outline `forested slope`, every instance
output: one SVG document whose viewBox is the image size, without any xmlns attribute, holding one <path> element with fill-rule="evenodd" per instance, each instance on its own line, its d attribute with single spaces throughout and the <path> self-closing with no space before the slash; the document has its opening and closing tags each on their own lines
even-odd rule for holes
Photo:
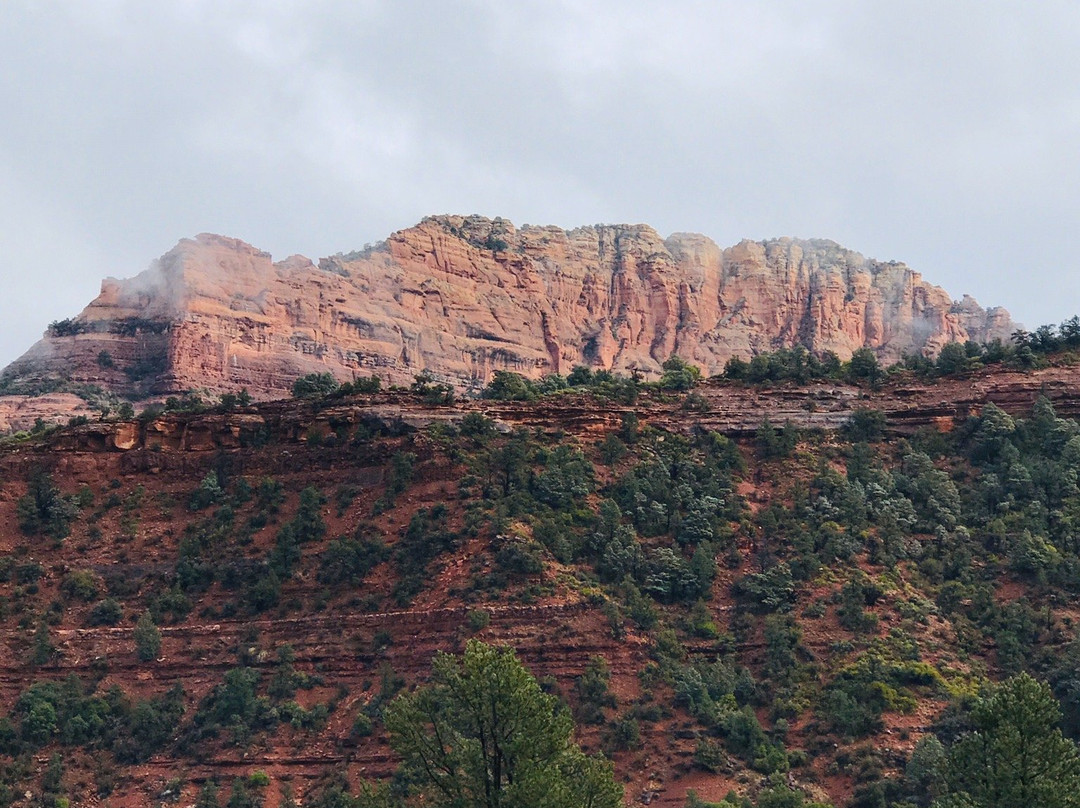
<svg viewBox="0 0 1080 808">
<path fill-rule="evenodd" d="M 0 803 L 57 805 L 209 804 L 215 783 L 221 805 L 349 805 L 364 780 L 390 782 L 398 765 L 381 720 L 388 702 L 427 677 L 436 650 L 460 651 L 471 637 L 512 647 L 541 684 L 568 704 L 583 748 L 611 756 L 629 799 L 665 806 L 743 797 L 758 805 L 924 805 L 971 785 L 958 772 L 973 739 L 993 736 L 998 706 L 987 686 L 1026 671 L 1052 688 L 1066 737 L 1080 736 L 1080 537 L 1080 426 L 1027 386 L 1003 409 L 990 402 L 918 420 L 903 389 L 921 388 L 930 403 L 992 378 L 853 380 L 832 398 L 808 399 L 789 383 L 772 391 L 733 381 L 701 387 L 690 367 L 674 364 L 659 384 L 586 374 L 546 392 L 504 375 L 487 400 L 454 404 L 451 392 L 427 380 L 391 393 L 315 390 L 309 399 L 258 406 L 189 407 L 128 422 L 88 424 L 9 442 L 0 456 L 0 608 L 6 652 L 0 662 Z M 842 402 L 824 424 L 819 407 L 794 406 L 788 416 L 728 429 L 728 400 L 780 400 Z M 1044 737 L 1054 722 L 1052 703 L 1035 713 Z M 1014 678 L 1009 685 L 1037 702 L 1041 692 Z M 403 796 L 410 779 L 399 771 L 393 790 Z"/>
</svg>

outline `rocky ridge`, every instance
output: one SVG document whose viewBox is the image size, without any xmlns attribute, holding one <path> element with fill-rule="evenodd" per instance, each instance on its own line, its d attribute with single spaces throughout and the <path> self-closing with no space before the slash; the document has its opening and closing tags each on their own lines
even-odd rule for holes
<svg viewBox="0 0 1080 808">
<path fill-rule="evenodd" d="M 617 432 L 628 410 L 638 413 L 642 426 L 673 434 L 715 429 L 736 438 L 752 435 L 765 416 L 810 429 L 835 429 L 860 408 L 881 409 L 892 435 L 909 434 L 924 426 L 947 431 L 990 402 L 1018 415 L 1028 413 L 1037 396 L 1048 395 L 1061 415 L 1079 415 L 1078 367 L 1065 365 L 1025 373 L 995 369 L 931 383 L 899 377 L 874 390 L 835 383 L 753 389 L 732 383 L 700 385 L 694 410 L 678 397 L 646 395 L 631 409 L 572 393 L 534 402 L 466 401 L 453 406 L 429 406 L 407 392 L 258 404 L 235 412 L 170 413 L 153 420 L 89 423 L 0 450 L 0 464 L 9 483 L 0 493 L 0 556 L 16 560 L 0 592 L 17 610 L 0 618 L 9 620 L 0 672 L 0 714 L 13 706 L 32 681 L 62 681 L 72 675 L 143 698 L 183 686 L 186 707 L 183 728 L 230 669 L 242 663 L 268 683 L 281 671 L 276 649 L 290 647 L 297 670 L 319 682 L 296 695 L 305 708 L 332 701 L 336 704 L 317 733 L 286 724 L 246 745 L 216 739 L 190 759 L 169 746 L 135 765 L 114 766 L 108 798 L 98 796 L 92 774 L 106 757 L 68 748 L 68 790 L 78 805 L 138 806 L 159 803 L 170 782 L 183 782 L 184 804 L 191 804 L 201 783 L 263 771 L 275 782 L 265 805 L 281 805 L 276 785 L 287 782 L 300 799 L 317 793 L 333 771 L 352 779 L 387 777 L 396 761 L 380 733 L 363 737 L 354 731 L 356 716 L 370 705 L 389 670 L 411 682 L 424 678 L 434 651 L 458 648 L 468 635 L 513 646 L 531 670 L 573 698 L 575 682 L 597 655 L 610 665 L 612 689 L 625 709 L 641 696 L 639 672 L 651 663 L 650 634 L 629 627 L 620 640 L 597 600 L 565 585 L 567 569 L 554 563 L 537 580 L 548 588 L 523 599 L 514 589 L 489 600 L 462 600 L 461 593 L 492 569 L 490 536 L 469 537 L 440 560 L 423 592 L 406 608 L 392 604 L 392 576 L 377 570 L 362 583 L 330 589 L 319 577 L 319 560 L 331 538 L 350 535 L 370 519 L 393 546 L 418 510 L 441 503 L 459 507 L 464 467 L 446 451 L 445 431 L 429 428 L 479 412 L 492 419 L 499 433 L 560 434 L 592 452 L 603 436 Z M 192 492 L 211 471 L 223 479 L 278 480 L 290 496 L 281 515 L 231 547 L 230 568 L 256 570 L 293 510 L 296 492 L 313 485 L 329 496 L 320 511 L 328 526 L 326 538 L 304 548 L 305 564 L 288 584 L 281 608 L 252 615 L 243 610 L 243 591 L 219 583 L 207 590 L 191 587 L 192 611 L 161 622 L 161 655 L 150 663 L 136 658 L 133 618 L 174 583 L 181 544 L 213 519 L 189 505 Z M 614 758 L 631 802 L 681 808 L 688 788 L 711 800 L 748 785 L 728 772 L 704 772 L 694 763 L 700 732 L 676 709 L 674 718 L 643 726 L 641 748 L 619 751 Z M 72 535 L 62 542 L 23 534 L 16 526 L 25 481 L 44 468 L 62 491 L 94 494 Z M 111 627 L 94 623 L 91 603 L 65 592 L 65 583 L 80 572 L 91 572 L 102 596 L 115 590 L 126 618 Z M 372 503 L 385 486 L 393 455 L 406 449 L 415 454 L 415 483 L 388 512 L 373 517 Z M 887 733 L 876 737 L 886 754 L 902 760 L 931 721 L 926 712 L 891 715 Z M 822 799 L 847 800 L 854 786 L 850 774 L 827 770 L 822 765 L 792 775 Z M 54 651 L 42 665 L 30 664 L 35 634 L 21 617 L 60 601 L 66 605 L 48 632 Z M 755 461 L 749 440 L 742 447 L 752 467 L 740 489 L 753 510 L 769 503 L 771 476 L 787 472 Z M 803 651 L 819 661 L 832 659 L 838 628 L 804 623 Z M 730 590 L 736 571 L 722 568 L 709 609 L 725 627 L 733 616 Z M 766 642 L 751 632 L 736 647 L 742 661 L 761 666 Z M 694 658 L 713 659 L 716 641 L 688 638 L 685 650 Z M 579 737 L 595 750 L 604 742 L 601 728 L 582 724 Z M 249 498 L 235 520 L 238 532 L 257 510 Z M 480 630 L 470 629 L 470 614 L 484 609 L 490 622 Z M 737 546 L 747 572 L 753 552 L 748 538 Z M 36 563 L 41 564 L 32 588 L 16 584 Z M 356 501 L 339 499 L 341 488 L 352 488 Z M 928 625 L 940 632 L 945 624 L 936 615 Z M 337 434 L 379 436 L 341 441 Z M 883 635 L 900 620 L 889 614 Z"/>
<path fill-rule="evenodd" d="M 275 263 L 269 254 L 239 240 L 206 234 L 182 241 L 140 275 L 127 280 L 105 279 L 100 295 L 75 318 L 52 325 L 43 338 L 3 373 L 4 392 L 18 394 L 94 385 L 137 399 L 197 389 L 216 393 L 246 388 L 259 399 L 285 396 L 296 376 L 329 371 L 342 380 L 374 374 L 391 383 L 407 383 L 421 371 L 464 387 L 481 387 L 497 369 L 533 376 L 569 372 L 575 364 L 652 375 L 672 353 L 700 366 L 706 374 L 720 373 L 728 359 L 801 343 L 817 354 L 832 350 L 843 359 L 862 346 L 872 348 L 885 363 L 917 351 L 933 355 L 948 341 L 1007 339 L 1015 326 L 1004 308 L 983 309 L 968 296 L 957 302 L 902 263 L 875 261 L 825 240 L 744 241 L 725 250 L 703 235 L 678 233 L 665 239 L 647 225 L 599 225 L 574 229 L 514 225 L 500 218 L 432 216 L 365 250 L 312 261 L 297 255 Z"/>
<path fill-rule="evenodd" d="M 440 424 L 454 427 L 472 412 L 490 418 L 501 433 L 515 431 L 571 433 L 584 440 L 617 429 L 624 414 L 633 411 L 650 424 L 680 434 L 704 427 L 734 439 L 753 438 L 764 418 L 776 424 L 789 423 L 803 430 L 838 430 L 859 410 L 879 410 L 885 415 L 888 434 L 908 437 L 925 428 L 946 432 L 990 403 L 1015 416 L 1029 413 L 1040 395 L 1046 397 L 1063 417 L 1080 418 L 1080 367 L 1065 365 L 1030 371 L 989 368 L 960 377 L 922 381 L 904 375 L 873 390 L 837 381 L 763 387 L 710 382 L 695 389 L 702 406 L 690 420 L 681 402 L 645 397 L 632 406 L 609 403 L 602 408 L 587 394 L 564 394 L 533 402 L 463 400 L 451 406 L 432 405 L 407 392 L 386 392 L 327 400 L 287 400 L 263 403 L 235 411 L 169 412 L 152 419 L 95 421 L 63 430 L 0 456 L 0 465 L 13 476 L 24 475 L 46 457 L 63 459 L 69 470 L 85 463 L 96 468 L 100 462 L 118 463 L 117 472 L 134 473 L 203 468 L 199 459 L 272 440 L 276 445 L 299 447 L 331 437 L 343 424 L 352 430 L 364 424 L 374 431 L 395 434 L 413 433 Z M 108 461 L 92 459 L 99 454 L 116 456 Z M 287 459 L 279 471 L 286 471 L 292 461 Z"/>
</svg>

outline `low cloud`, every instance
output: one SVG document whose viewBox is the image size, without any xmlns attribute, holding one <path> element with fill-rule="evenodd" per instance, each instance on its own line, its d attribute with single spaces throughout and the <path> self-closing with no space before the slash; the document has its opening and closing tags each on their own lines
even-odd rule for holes
<svg viewBox="0 0 1080 808">
<path fill-rule="evenodd" d="M 904 261 L 955 295 L 969 291 L 985 304 L 1002 304 L 1028 325 L 1062 319 L 1080 308 L 1080 277 L 1074 268 L 1080 200 L 1080 105 L 1073 59 L 1080 9 L 1071 3 L 908 3 L 888 8 L 852 2 L 497 3 L 345 2 L 146 3 L 129 0 L 41 5 L 15 0 L 0 6 L 0 104 L 0 214 L 6 299 L 1 303 L 0 362 L 9 361 L 36 339 L 50 320 L 72 315 L 93 296 L 103 275 L 133 276 L 182 237 L 205 231 L 237 236 L 281 257 L 297 252 L 316 258 L 374 241 L 433 212 L 483 213 L 533 223 L 649 222 L 662 232 L 702 231 L 722 244 L 781 235 L 831 238 L 872 257 Z"/>
</svg>

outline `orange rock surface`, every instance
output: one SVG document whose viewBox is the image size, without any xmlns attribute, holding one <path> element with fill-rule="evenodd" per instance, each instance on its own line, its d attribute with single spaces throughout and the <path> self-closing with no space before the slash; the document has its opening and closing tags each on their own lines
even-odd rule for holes
<svg viewBox="0 0 1080 808">
<path fill-rule="evenodd" d="M 324 258 L 317 265 L 299 255 L 275 263 L 269 254 L 238 240 L 206 234 L 181 242 L 143 273 L 129 280 L 106 279 L 99 296 L 64 329 L 54 329 L 4 372 L 10 393 L 32 388 L 35 380 L 62 378 L 68 383 L 94 384 L 137 398 L 195 389 L 217 393 L 245 388 L 260 399 L 286 395 L 297 375 L 329 371 L 342 380 L 375 374 L 392 383 L 407 383 L 421 371 L 465 387 L 482 387 L 495 370 L 512 370 L 531 376 L 568 372 L 578 364 L 654 375 L 667 357 L 675 353 L 714 375 L 730 358 L 802 343 L 815 352 L 834 351 L 842 358 L 867 345 L 888 363 L 909 352 L 934 353 L 947 342 L 1007 338 L 1014 326 L 1003 308 L 984 310 L 968 297 L 958 302 L 902 263 L 873 261 L 829 241 L 746 241 L 724 250 L 702 235 L 678 233 L 665 239 L 646 225 L 598 225 L 565 231 L 556 227 L 516 226 L 499 218 L 441 216 L 428 218 L 363 251 Z"/>
</svg>

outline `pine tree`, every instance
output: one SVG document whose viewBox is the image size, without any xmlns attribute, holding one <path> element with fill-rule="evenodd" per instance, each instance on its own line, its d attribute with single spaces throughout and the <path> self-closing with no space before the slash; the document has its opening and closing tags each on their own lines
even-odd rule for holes
<svg viewBox="0 0 1080 808">
<path fill-rule="evenodd" d="M 45 665 L 52 661 L 56 653 L 56 648 L 52 643 L 48 626 L 44 621 L 40 621 L 34 635 L 34 640 L 31 658 L 31 664 L 35 667 Z"/>
<path fill-rule="evenodd" d="M 142 661 L 151 661 L 157 658 L 161 648 L 161 635 L 148 610 L 139 619 L 134 630 L 134 636 L 137 658 Z"/>
<path fill-rule="evenodd" d="M 1061 716 L 1060 708 L 1047 685 L 1022 672 L 1003 683 L 990 697 L 980 700 L 972 710 L 971 719 L 975 730 L 954 743 L 949 755 L 949 796 L 934 804 L 940 808 L 966 806 L 981 808 L 1080 808 L 1080 755 L 1074 742 L 1064 737 L 1057 725 Z"/>
<path fill-rule="evenodd" d="M 511 649 L 493 647 L 472 639 L 461 658 L 439 653 L 433 662 L 432 683 L 396 700 L 386 709 L 385 720 L 392 744 L 422 792 L 421 800 L 424 806 L 494 808 L 517 805 L 521 808 L 621 808 L 622 792 L 607 761 L 586 756 L 572 740 L 573 722 L 556 698 L 543 692 L 534 677 L 523 667 Z"/>
<path fill-rule="evenodd" d="M 220 808 L 220 803 L 218 797 L 218 787 L 216 782 L 212 780 L 206 780 L 199 792 L 194 808 Z"/>
</svg>

